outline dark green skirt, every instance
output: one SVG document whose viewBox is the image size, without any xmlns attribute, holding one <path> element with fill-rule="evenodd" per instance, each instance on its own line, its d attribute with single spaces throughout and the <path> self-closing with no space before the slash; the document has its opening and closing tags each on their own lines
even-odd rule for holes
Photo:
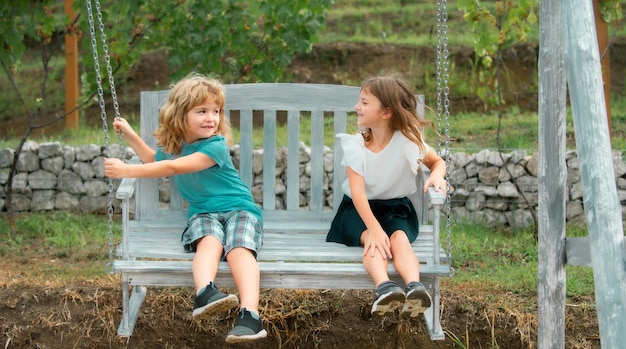
<svg viewBox="0 0 626 349">
<path fill-rule="evenodd" d="M 374 215 L 388 236 L 397 230 L 401 230 L 405 232 L 410 242 L 412 242 L 417 238 L 419 231 L 419 224 L 414 206 L 408 198 L 406 197 L 400 199 L 378 200 L 369 200 L 370 206 Z M 354 206 L 352 199 L 345 194 L 332 223 L 326 241 L 342 243 L 348 246 L 360 246 L 360 236 L 367 228 Z"/>
</svg>

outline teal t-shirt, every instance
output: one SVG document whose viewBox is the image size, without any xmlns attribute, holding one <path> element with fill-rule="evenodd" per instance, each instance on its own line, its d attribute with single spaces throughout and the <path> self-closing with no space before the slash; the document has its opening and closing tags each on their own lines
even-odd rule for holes
<svg viewBox="0 0 626 349">
<path fill-rule="evenodd" d="M 244 210 L 254 214 L 262 223 L 262 216 L 261 211 L 254 201 L 249 188 L 244 184 L 234 166 L 224 137 L 218 135 L 190 144 L 184 144 L 180 156 L 185 156 L 197 152 L 205 154 L 215 161 L 216 165 L 201 171 L 172 176 L 183 198 L 189 203 L 188 218 L 198 213 L 208 213 L 225 212 L 237 210 Z M 166 154 L 159 148 L 155 155 L 155 161 L 178 158 L 172 154 Z"/>
</svg>

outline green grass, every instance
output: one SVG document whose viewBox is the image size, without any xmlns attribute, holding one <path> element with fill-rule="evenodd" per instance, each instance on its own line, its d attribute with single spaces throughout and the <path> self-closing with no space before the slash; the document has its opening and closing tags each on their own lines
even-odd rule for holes
<svg viewBox="0 0 626 349">
<path fill-rule="evenodd" d="M 537 292 L 538 282 L 538 246 L 531 229 L 522 230 L 513 232 L 503 231 L 499 228 L 492 228 L 468 222 L 457 222 L 452 225 L 451 236 L 452 246 L 451 250 L 453 265 L 456 270 L 455 275 L 446 282 L 454 284 L 475 283 L 490 284 L 502 290 L 521 294 L 533 295 Z M 593 274 L 591 268 L 572 266 L 567 266 L 566 272 L 567 280 L 567 297 L 594 294 L 594 287 Z M 586 235 L 585 228 L 573 225 L 567 227 L 567 236 L 573 236 Z"/>
<path fill-rule="evenodd" d="M 16 236 L 10 236 L 9 222 L 4 216 L 0 221 L 0 230 L 4 234 L 3 238 L 7 243 L 0 245 L 0 256 L 5 257 L 13 255 L 37 255 L 44 254 L 56 258 L 68 258 L 74 261 L 106 260 L 108 253 L 109 230 L 106 216 L 95 215 L 82 215 L 65 212 L 57 212 L 53 213 L 33 213 L 26 215 L 16 215 L 15 219 L 16 227 Z M 111 237 L 114 244 L 119 240 L 121 225 L 119 221 L 115 221 L 111 231 Z"/>
<path fill-rule="evenodd" d="M 327 13 L 324 25 L 319 35 L 319 43 L 347 42 L 356 43 L 385 43 L 401 45 L 429 45 L 435 47 L 437 40 L 436 34 L 437 22 L 437 9 L 436 2 L 425 1 L 421 2 L 409 2 L 398 0 L 393 1 L 377 0 L 371 1 L 351 0 L 337 2 L 331 6 Z M 448 6 L 448 39 L 450 45 L 464 45 L 473 43 L 473 37 L 466 27 L 462 14 L 456 10 L 456 6 Z"/>
</svg>

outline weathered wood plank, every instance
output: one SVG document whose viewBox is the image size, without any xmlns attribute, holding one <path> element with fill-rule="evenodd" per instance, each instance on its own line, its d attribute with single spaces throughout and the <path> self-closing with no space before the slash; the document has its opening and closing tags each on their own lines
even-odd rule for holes
<svg viewBox="0 0 626 349">
<path fill-rule="evenodd" d="M 361 263 L 330 263 L 326 264 L 304 263 L 291 263 L 287 262 L 277 263 L 259 262 L 261 273 L 261 288 L 293 288 L 316 289 L 373 289 L 371 278 Z M 193 280 L 191 272 L 191 261 L 116 261 L 114 267 L 116 271 L 129 274 L 129 285 L 166 286 L 193 286 Z M 219 286 L 228 287 L 234 286 L 228 265 L 223 263 L 219 266 L 217 279 L 221 281 Z M 427 266 L 423 265 L 420 270 L 425 279 L 445 273 L 445 266 Z M 390 266 L 389 271 L 391 277 L 398 278 L 397 272 Z"/>
</svg>

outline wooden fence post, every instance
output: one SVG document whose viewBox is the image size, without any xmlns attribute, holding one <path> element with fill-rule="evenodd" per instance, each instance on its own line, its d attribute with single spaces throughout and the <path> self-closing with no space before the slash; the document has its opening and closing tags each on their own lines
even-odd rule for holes
<svg viewBox="0 0 626 349">
<path fill-rule="evenodd" d="M 65 68 L 65 128 L 68 130 L 78 130 L 78 48 L 74 22 L 76 16 L 73 10 L 73 0 L 65 0 L 64 10 L 69 19 L 69 23 L 66 29 L 65 39 L 65 55 L 66 59 Z"/>
<path fill-rule="evenodd" d="M 559 1 L 541 1 L 540 14 L 540 34 L 538 71 L 539 91 L 538 95 L 539 125 L 539 158 L 538 179 L 539 191 L 538 214 L 538 320 L 537 347 L 543 349 L 560 349 L 564 347 L 565 323 L 566 271 L 565 241 L 567 189 L 567 170 L 565 161 L 566 127 L 566 81 L 564 67 L 564 30 Z"/>
<path fill-rule="evenodd" d="M 574 123 L 583 192 L 583 200 L 591 244 L 592 264 L 594 273 L 595 297 L 602 348 L 626 348 L 626 336 L 622 333 L 626 328 L 626 256 L 620 204 L 615 181 L 610 139 L 608 130 L 604 92 L 592 1 L 581 1 L 561 0 L 564 22 L 566 47 L 565 51 L 567 79 L 570 92 L 570 101 L 574 118 Z"/>
</svg>

